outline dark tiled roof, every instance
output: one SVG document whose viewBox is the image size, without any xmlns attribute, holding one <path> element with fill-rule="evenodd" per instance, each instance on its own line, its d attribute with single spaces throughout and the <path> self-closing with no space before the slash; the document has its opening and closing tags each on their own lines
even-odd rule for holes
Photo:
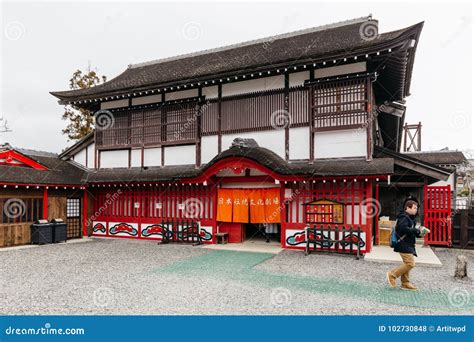
<svg viewBox="0 0 474 342">
<path fill-rule="evenodd" d="M 92 183 L 111 182 L 149 182 L 170 181 L 185 178 L 192 178 L 197 177 L 204 172 L 212 165 L 220 161 L 230 157 L 245 158 L 252 160 L 268 168 L 274 172 L 283 175 L 330 176 L 383 175 L 393 173 L 394 165 L 392 158 L 381 158 L 368 162 L 364 159 L 335 159 L 319 160 L 310 165 L 308 162 L 292 162 L 288 163 L 275 153 L 265 148 L 259 147 L 240 147 L 236 146 L 222 152 L 208 163 L 197 169 L 194 165 L 187 165 L 171 167 L 157 168 L 149 168 L 145 170 L 139 168 L 125 169 L 108 169 L 89 172 L 88 177 L 88 182 Z"/>
<path fill-rule="evenodd" d="M 433 151 L 431 152 L 411 152 L 406 154 L 414 158 L 430 163 L 438 165 L 460 164 L 468 162 L 462 151 Z"/>
<path fill-rule="evenodd" d="M 194 166 L 196 165 L 179 165 L 181 166 L 159 167 L 152 167 L 145 169 L 137 168 L 125 169 L 111 169 L 91 170 L 88 174 L 88 182 L 91 183 L 126 182 L 159 182 L 161 181 L 166 182 L 181 178 L 191 178 L 200 174 L 199 169 Z"/>
<path fill-rule="evenodd" d="M 47 153 L 48 152 L 37 153 L 38 151 L 27 150 L 23 149 L 14 149 L 48 168 L 48 170 L 37 170 L 29 167 L 0 165 L 0 182 L 22 184 L 37 184 L 72 185 L 83 185 L 86 179 L 86 171 L 80 167 L 75 165 L 70 162 L 64 161 L 58 158 L 57 154 Z"/>
<path fill-rule="evenodd" d="M 409 154 L 405 153 L 400 153 L 387 148 L 382 148 L 378 146 L 375 146 L 374 151 L 374 157 L 378 158 L 389 157 L 395 158 L 394 159 L 395 164 L 409 163 L 414 166 L 421 167 L 424 173 L 438 179 L 443 180 L 447 180 L 452 171 L 447 169 L 423 160 L 414 157 Z"/>
<path fill-rule="evenodd" d="M 262 70 L 268 66 L 281 67 L 300 63 L 317 62 L 327 58 L 341 58 L 346 57 L 350 54 L 363 54 L 373 52 L 388 44 L 404 42 L 408 37 L 417 38 L 423 24 L 421 23 L 400 30 L 379 34 L 374 40 L 363 40 L 360 31 L 363 24 L 369 22 L 377 26 L 377 21 L 367 17 L 340 23 L 267 38 L 213 50 L 208 50 L 192 54 L 179 56 L 131 66 L 121 74 L 105 83 L 91 88 L 78 90 L 51 92 L 51 94 L 65 101 L 95 98 L 107 95 L 117 95 L 129 90 L 138 91 L 153 87 L 158 87 L 193 82 L 211 77 L 223 77 L 246 70 Z M 410 61 L 406 70 L 407 74 L 411 73 Z M 405 75 L 407 82 L 409 86 L 410 75 Z"/>
</svg>

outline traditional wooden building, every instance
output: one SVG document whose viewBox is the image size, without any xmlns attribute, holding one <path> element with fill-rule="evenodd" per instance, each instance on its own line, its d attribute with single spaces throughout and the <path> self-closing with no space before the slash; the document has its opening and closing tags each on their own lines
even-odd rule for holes
<svg viewBox="0 0 474 342">
<path fill-rule="evenodd" d="M 133 65 L 108 82 L 89 89 L 52 92 L 59 102 L 90 110 L 96 118 L 96 130 L 62 153 L 58 159 L 85 171 L 77 181 L 84 187 L 83 208 L 91 207 L 84 219 L 84 235 L 158 240 L 167 238 L 168 231 L 164 227 L 171 227 L 182 237 L 188 224 L 197 225 L 203 241 L 216 244 L 216 234 L 227 233 L 230 242 L 240 242 L 259 235 L 279 242 L 284 248 L 302 248 L 305 240 L 305 226 L 316 226 L 361 229 L 362 235 L 355 237 L 349 232 L 341 232 L 344 239 L 355 240 L 366 253 L 378 242 L 378 219 L 380 215 L 391 215 L 408 193 L 417 195 L 423 205 L 422 214 L 434 230 L 430 242 L 449 245 L 449 186 L 430 188 L 430 184 L 450 178 L 449 170 L 400 152 L 402 130 L 405 120 L 405 99 L 409 94 L 416 49 L 423 23 L 387 33 L 378 33 L 378 22 L 369 16 L 347 21 L 205 51 Z"/>
<path fill-rule="evenodd" d="M 0 247 L 27 244 L 31 242 L 30 229 L 31 224 L 40 219 L 50 220 L 59 218 L 64 220 L 68 225 L 67 238 L 75 238 L 82 237 L 82 232 L 85 222 L 83 218 L 87 217 L 87 213 L 81 210 L 86 187 L 86 169 L 59 158 L 57 154 L 23 149 L 14 148 L 7 144 L 0 145 Z"/>
</svg>

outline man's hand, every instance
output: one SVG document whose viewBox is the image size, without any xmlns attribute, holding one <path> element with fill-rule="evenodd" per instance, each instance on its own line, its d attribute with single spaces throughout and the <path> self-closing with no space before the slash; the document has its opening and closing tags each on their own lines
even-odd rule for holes
<svg viewBox="0 0 474 342">
<path fill-rule="evenodd" d="M 423 236 L 430 233 L 430 230 L 427 228 L 423 226 L 421 226 L 420 229 L 421 235 Z"/>
</svg>

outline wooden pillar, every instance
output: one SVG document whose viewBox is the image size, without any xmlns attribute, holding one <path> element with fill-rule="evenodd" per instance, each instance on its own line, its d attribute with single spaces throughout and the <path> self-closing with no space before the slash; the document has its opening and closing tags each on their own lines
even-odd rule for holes
<svg viewBox="0 0 474 342">
<path fill-rule="evenodd" d="M 201 86 L 198 90 L 198 95 L 200 99 L 198 102 L 196 116 L 197 114 L 196 121 L 196 150 L 195 163 L 196 167 L 200 167 L 201 165 L 201 161 L 202 139 L 202 105 L 201 101 L 202 95 L 202 89 Z"/>
<path fill-rule="evenodd" d="M 373 155 L 373 131 L 374 119 L 372 109 L 373 102 L 372 97 L 372 83 L 370 77 L 367 77 L 366 82 L 366 94 L 367 108 L 366 106 L 367 114 L 367 127 L 366 131 L 367 137 L 367 154 L 366 161 L 372 161 Z"/>
<path fill-rule="evenodd" d="M 160 113 L 161 119 L 161 133 L 160 140 L 162 144 L 161 147 L 161 166 L 165 166 L 165 147 L 163 143 L 166 139 L 166 112 L 165 107 L 160 107 L 162 108 Z M 161 99 L 161 103 L 164 103 L 166 100 L 166 94 L 162 92 Z"/>
<path fill-rule="evenodd" d="M 48 219 L 48 189 L 49 188 L 45 187 L 43 189 L 43 216 L 42 218 L 46 220 Z"/>
<path fill-rule="evenodd" d="M 286 235 L 287 221 L 286 211 L 285 196 L 285 186 L 283 181 L 280 181 L 280 216 L 281 223 L 280 224 L 280 234 L 281 248 L 285 248 Z"/>
<path fill-rule="evenodd" d="M 88 207 L 87 192 L 87 188 L 84 189 L 83 198 L 83 212 L 82 216 L 83 222 L 83 237 L 87 237 L 88 235 Z"/>
<path fill-rule="evenodd" d="M 315 150 L 314 141 L 315 134 L 314 131 L 314 114 L 313 110 L 314 104 L 315 87 L 317 86 L 311 85 L 308 90 L 310 93 L 308 97 L 308 103 L 309 125 L 309 134 L 310 138 L 309 145 L 309 159 L 310 163 L 313 163 L 315 157 L 315 153 L 314 148 Z"/>
<path fill-rule="evenodd" d="M 289 157 L 289 151 L 290 147 L 289 140 L 289 130 L 291 122 L 291 115 L 289 112 L 289 73 L 285 71 L 284 90 L 284 113 L 289 116 L 288 119 L 288 123 L 285 127 L 285 159 L 287 162 L 290 158 Z"/>
<path fill-rule="evenodd" d="M 460 239 L 459 248 L 464 249 L 468 247 L 469 241 L 469 210 L 465 209 L 461 209 L 463 210 L 460 210 Z"/>
<path fill-rule="evenodd" d="M 373 221 L 373 217 L 367 222 L 368 226 L 366 238 L 366 253 L 368 253 L 371 251 L 373 243 L 372 235 Z M 369 203 L 373 203 L 373 207 L 377 207 L 376 206 L 373 202 L 372 181 L 370 179 L 366 184 L 366 192 L 367 198 L 371 199 L 370 200 Z M 376 209 L 377 208 L 373 209 L 376 210 Z"/>
<path fill-rule="evenodd" d="M 218 123 L 218 133 L 217 131 L 218 137 L 218 153 L 222 153 L 222 111 L 222 86 L 220 83 L 218 86 L 218 119 L 217 117 Z"/>
<path fill-rule="evenodd" d="M 379 245 L 379 215 L 380 213 L 378 209 L 375 218 L 375 245 Z M 382 207 L 377 205 L 381 202 L 379 202 L 379 186 L 378 182 L 376 182 L 375 187 L 375 192 L 376 208 L 381 208 Z"/>
</svg>

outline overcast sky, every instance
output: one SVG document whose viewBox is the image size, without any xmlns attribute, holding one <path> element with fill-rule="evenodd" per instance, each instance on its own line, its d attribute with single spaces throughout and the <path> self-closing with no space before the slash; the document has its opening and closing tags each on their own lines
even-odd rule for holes
<svg viewBox="0 0 474 342">
<path fill-rule="evenodd" d="M 14 146 L 56 152 L 71 144 L 61 132 L 66 123 L 60 119 L 64 109 L 48 91 L 68 89 L 68 80 L 76 69 L 86 70 L 88 63 L 110 79 L 122 72 L 130 64 L 206 49 L 364 16 L 371 13 L 379 22 L 379 33 L 394 30 L 425 21 L 416 55 L 411 88 L 412 95 L 407 99 L 407 123 L 422 123 L 422 150 L 433 150 L 448 147 L 452 149 L 473 149 L 472 88 L 472 7 L 468 2 L 456 4 L 452 3 L 411 2 L 403 3 L 270 2 L 262 3 L 224 3 L 102 2 L 1 2 L 1 81 L 0 116 L 6 118 L 13 133 L 0 133 L 0 143 L 8 142 Z"/>
</svg>

